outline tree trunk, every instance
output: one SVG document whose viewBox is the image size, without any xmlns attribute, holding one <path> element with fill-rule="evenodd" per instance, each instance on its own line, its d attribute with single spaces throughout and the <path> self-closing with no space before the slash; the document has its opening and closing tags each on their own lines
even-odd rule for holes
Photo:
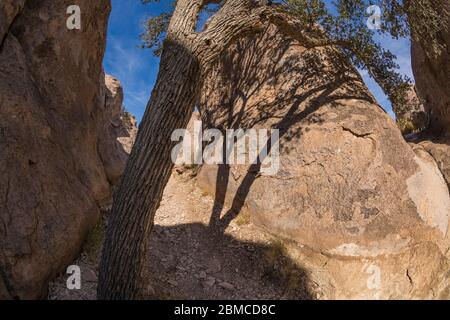
<svg viewBox="0 0 450 320">
<path fill-rule="evenodd" d="M 165 48 L 161 61 L 159 76 L 140 128 L 135 146 L 131 155 L 120 186 L 116 193 L 103 251 L 100 269 L 98 293 L 99 299 L 138 299 L 142 282 L 140 278 L 146 256 L 147 238 L 153 227 L 153 221 L 155 213 L 160 203 L 164 189 L 170 177 L 173 166 L 171 159 L 171 150 L 177 144 L 171 141 L 171 136 L 174 129 L 186 127 L 193 110 L 196 101 L 199 82 L 199 64 L 184 48 L 173 42 L 167 41 Z"/>
<path fill-rule="evenodd" d="M 178 0 L 169 26 L 162 56 L 158 78 L 140 128 L 137 139 L 119 188 L 116 193 L 101 259 L 98 289 L 98 299 L 139 299 L 142 288 L 141 274 L 144 266 L 148 236 L 152 230 L 154 217 L 160 203 L 164 189 L 169 179 L 174 165 L 171 160 L 171 151 L 177 143 L 171 141 L 172 132 L 177 129 L 186 128 L 198 98 L 202 77 L 226 48 L 235 40 L 250 33 L 260 31 L 269 20 L 291 33 L 293 37 L 298 37 L 306 41 L 296 27 L 299 24 L 292 20 L 286 20 L 268 7 L 254 0 Z M 195 29 L 197 19 L 203 5 L 214 2 L 222 4 L 220 11 L 210 20 L 208 26 L 203 32 L 197 33 Z"/>
</svg>

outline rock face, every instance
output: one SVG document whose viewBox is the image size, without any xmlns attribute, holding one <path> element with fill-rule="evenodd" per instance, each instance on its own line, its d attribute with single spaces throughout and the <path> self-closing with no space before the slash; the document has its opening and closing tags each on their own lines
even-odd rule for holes
<svg viewBox="0 0 450 320">
<path fill-rule="evenodd" d="M 436 132 L 450 134 L 450 2 L 446 0 L 437 0 L 421 2 L 424 0 L 413 0 L 411 6 L 413 9 L 409 16 L 410 24 L 414 25 L 423 32 L 414 34 L 414 40 L 412 46 L 412 65 L 417 88 L 420 96 L 424 102 L 426 110 L 430 115 L 432 129 Z M 435 33 L 429 31 L 428 23 L 423 17 L 417 9 L 425 7 L 428 5 L 439 15 L 439 25 L 442 29 Z"/>
<path fill-rule="evenodd" d="M 137 134 L 136 120 L 132 115 L 122 109 L 123 95 L 123 90 L 118 79 L 108 75 L 105 76 L 105 110 L 103 114 L 103 119 L 101 123 L 104 125 L 103 132 L 99 138 L 99 152 L 105 168 L 105 172 L 109 182 L 113 185 L 118 183 L 122 174 L 125 169 L 126 163 Z"/>
<path fill-rule="evenodd" d="M 1 0 L 0 5 L 0 206 L 0 298 L 37 298 L 45 296 L 47 282 L 70 263 L 76 256 L 87 233 L 100 217 L 99 206 L 111 199 L 111 183 L 117 180 L 125 160 L 125 155 L 114 137 L 119 115 L 120 88 L 107 77 L 106 90 L 102 62 L 105 47 L 107 21 L 110 10 L 110 0 L 77 0 L 82 12 L 82 30 L 68 30 L 66 26 L 67 8 L 74 3 L 64 0 L 21 1 L 13 0 Z"/>
<path fill-rule="evenodd" d="M 184 171 L 185 168 L 194 165 L 195 154 L 196 150 L 194 145 L 191 140 L 190 151 L 187 155 L 184 155 L 182 150 L 179 151 L 176 159 L 175 166 L 175 170 L 180 171 L 178 172 Z M 196 121 L 201 125 L 201 119 L 200 115 L 198 111 L 194 111 L 188 124 L 186 129 L 186 133 L 190 135 L 191 139 L 194 137 L 195 125 Z M 186 139 L 186 136 L 179 140 L 185 143 Z"/>
<path fill-rule="evenodd" d="M 23 8 L 25 1 L 26 0 L 8 1 L 4 0 L 0 5 L 0 43 L 3 43 L 8 32 L 9 27 L 17 15 Z"/>
<path fill-rule="evenodd" d="M 404 105 L 397 105 L 393 108 L 397 118 L 397 122 L 405 135 L 414 131 L 421 131 L 427 128 L 429 123 L 429 118 L 424 106 L 418 95 L 415 85 L 411 85 L 406 95 Z"/>
<path fill-rule="evenodd" d="M 433 158 L 436 162 L 446 181 L 450 191 L 450 138 L 443 136 L 445 137 L 429 139 L 425 139 L 419 143 L 419 146 L 423 147 Z"/>
<path fill-rule="evenodd" d="M 432 155 L 444 176 L 450 189 L 450 2 L 445 0 L 422 1 L 414 0 L 411 4 L 412 9 L 409 15 L 410 24 L 416 27 L 417 32 L 413 33 L 412 52 L 412 65 L 418 93 L 424 104 L 426 112 L 430 115 L 430 130 L 424 134 L 419 136 L 415 143 L 417 143 Z M 440 30 L 436 32 L 430 31 L 429 22 L 416 9 L 427 8 L 429 12 L 433 12 L 439 17 L 433 19 L 439 21 Z"/>
<path fill-rule="evenodd" d="M 271 27 L 262 35 L 241 40 L 228 50 L 206 80 L 200 107 L 205 126 L 223 130 L 229 128 L 280 128 L 280 170 L 276 175 L 266 176 L 253 166 L 203 165 L 198 176 L 198 183 L 201 188 L 215 196 L 216 201 L 225 202 L 233 206 L 235 211 L 248 211 L 252 221 L 278 237 L 291 240 L 315 254 L 302 254 L 302 263 L 310 263 L 308 270 L 317 275 L 316 280 L 325 288 L 331 288 L 324 295 L 331 298 L 379 298 L 437 297 L 437 285 L 448 284 L 443 275 L 449 265 L 443 253 L 448 250 L 448 228 L 450 208 L 450 197 L 443 177 L 432 157 L 422 149 L 413 150 L 403 139 L 393 120 L 379 107 L 354 69 L 344 62 L 332 48 L 305 49 L 298 42 L 285 40 Z M 365 271 L 371 263 L 382 270 L 385 281 L 375 290 L 365 282 L 370 275 Z M 330 257 L 326 268 L 316 264 L 320 259 L 308 259 L 316 254 Z M 426 278 L 418 271 L 422 265 L 432 265 L 433 275 Z M 218 223 L 227 223 L 230 212 Z M 408 270 L 416 270 L 413 275 L 408 278 Z M 430 192 L 422 192 L 425 184 Z"/>
</svg>

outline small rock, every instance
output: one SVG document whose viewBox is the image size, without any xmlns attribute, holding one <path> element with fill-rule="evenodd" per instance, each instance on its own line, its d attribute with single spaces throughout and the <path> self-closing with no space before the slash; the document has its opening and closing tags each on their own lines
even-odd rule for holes
<svg viewBox="0 0 450 320">
<path fill-rule="evenodd" d="M 206 272 L 209 273 L 217 273 L 221 271 L 221 269 L 222 269 L 220 260 L 216 258 L 213 258 L 209 263 L 209 264 L 208 268 Z"/>
<path fill-rule="evenodd" d="M 227 282 L 223 282 L 218 285 L 224 289 L 231 291 L 233 291 L 235 289 L 233 285 Z"/>
<path fill-rule="evenodd" d="M 216 281 L 217 280 L 213 277 L 209 276 L 205 282 L 204 283 L 205 286 L 210 287 L 214 285 Z"/>
<path fill-rule="evenodd" d="M 167 282 L 171 285 L 175 287 L 179 286 L 178 285 L 178 282 L 174 280 L 168 280 Z"/>
<path fill-rule="evenodd" d="M 97 276 L 94 270 L 93 270 L 89 268 L 84 272 L 84 280 L 87 282 L 97 282 Z"/>
<path fill-rule="evenodd" d="M 177 173 L 181 175 L 182 174 L 186 171 L 184 167 L 180 166 L 181 167 L 176 167 L 175 170 Z"/>
<path fill-rule="evenodd" d="M 201 271 L 198 276 L 199 279 L 206 279 L 207 275 L 206 273 L 207 272 Z"/>
</svg>

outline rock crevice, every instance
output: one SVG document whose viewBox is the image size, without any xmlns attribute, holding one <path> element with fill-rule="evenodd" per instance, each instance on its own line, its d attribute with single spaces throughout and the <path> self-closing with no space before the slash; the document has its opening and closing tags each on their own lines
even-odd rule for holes
<svg viewBox="0 0 450 320">
<path fill-rule="evenodd" d="M 109 90 L 121 91 L 119 82 L 109 83 L 111 76 L 105 79 L 102 64 L 106 41 L 106 30 L 110 8 L 110 0 L 89 1 L 85 0 L 77 1 L 83 12 L 82 30 L 68 30 L 66 26 L 66 11 L 71 2 L 46 0 L 40 1 L 1 0 L 0 5 L 0 37 L 2 44 L 0 51 L 0 192 L 2 199 L 0 206 L 0 298 L 13 298 L 28 299 L 45 297 L 48 281 L 63 270 L 78 254 L 86 236 L 99 219 L 102 206 L 111 202 L 112 184 L 117 183 L 128 156 L 117 138 L 133 139 L 122 126 L 121 119 L 122 95 L 108 94 Z"/>
</svg>

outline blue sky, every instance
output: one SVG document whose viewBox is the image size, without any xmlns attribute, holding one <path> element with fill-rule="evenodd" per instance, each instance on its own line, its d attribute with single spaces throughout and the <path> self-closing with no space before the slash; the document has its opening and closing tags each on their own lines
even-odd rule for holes
<svg viewBox="0 0 450 320">
<path fill-rule="evenodd" d="M 143 27 L 145 19 L 150 16 L 158 14 L 168 7 L 160 4 L 156 5 L 151 4 L 147 5 L 141 4 L 140 0 L 112 0 L 113 9 L 110 17 L 107 41 L 107 47 L 104 62 L 105 72 L 116 77 L 121 81 L 125 95 L 124 104 L 129 111 L 137 117 L 138 121 L 142 118 L 153 87 L 157 76 L 159 63 L 159 59 L 153 56 L 150 50 L 140 48 L 140 36 L 143 32 Z"/>
<path fill-rule="evenodd" d="M 153 56 L 149 49 L 140 49 L 139 45 L 145 19 L 150 16 L 155 15 L 167 10 L 169 1 L 162 0 L 160 4 L 150 4 L 144 5 L 138 0 L 112 0 L 113 9 L 110 17 L 106 52 L 104 62 L 105 72 L 119 78 L 124 88 L 125 96 L 124 105 L 140 121 L 143 115 L 157 76 L 159 59 Z M 413 78 L 411 68 L 410 49 L 409 40 L 393 40 L 386 37 L 380 39 L 386 48 L 391 50 L 397 56 L 400 67 L 401 73 Z M 391 107 L 387 98 L 376 84 L 366 73 L 361 72 L 370 90 L 376 97 L 381 105 L 392 115 Z"/>
</svg>

